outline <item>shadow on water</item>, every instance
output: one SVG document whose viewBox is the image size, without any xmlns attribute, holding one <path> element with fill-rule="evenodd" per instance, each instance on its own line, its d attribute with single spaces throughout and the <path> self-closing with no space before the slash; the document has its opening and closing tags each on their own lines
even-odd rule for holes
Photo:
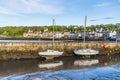
<svg viewBox="0 0 120 80">
<path fill-rule="evenodd" d="M 117 56 L 108 57 L 102 56 L 97 58 L 85 59 L 81 59 L 78 57 L 71 57 L 57 58 L 53 60 L 41 60 L 37 59 L 31 60 L 14 60 L 4 61 L 0 61 L 0 75 L 3 76 L 14 74 L 32 73 L 42 71 L 52 71 L 65 70 L 80 69 L 85 68 L 96 67 L 107 66 L 115 64 L 119 62 L 120 62 L 120 56 L 116 55 Z"/>
</svg>

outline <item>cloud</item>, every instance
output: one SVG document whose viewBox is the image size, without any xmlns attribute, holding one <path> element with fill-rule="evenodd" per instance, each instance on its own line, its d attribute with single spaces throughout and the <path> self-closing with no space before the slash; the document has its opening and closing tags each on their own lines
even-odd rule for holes
<svg viewBox="0 0 120 80">
<path fill-rule="evenodd" d="M 91 19 L 93 20 L 89 20 L 92 21 L 98 21 L 100 19 Z"/>
<path fill-rule="evenodd" d="M 114 19 L 118 17 L 104 17 L 106 18 L 97 19 L 93 19 L 89 20 L 92 21 L 90 22 L 97 21 L 105 19 L 109 20 L 110 19 Z"/>
<path fill-rule="evenodd" d="M 113 19 L 117 17 L 105 17 L 107 18 L 103 18 L 106 19 Z"/>
<path fill-rule="evenodd" d="M 103 7 L 112 5 L 112 3 L 109 3 L 105 2 L 107 3 L 101 3 L 94 6 L 96 7 Z"/>
<path fill-rule="evenodd" d="M 0 9 L 0 13 L 5 14 L 27 14 L 36 13 L 51 14 L 61 14 L 63 12 L 63 8 L 59 2 L 61 0 L 11 0 L 13 1 L 9 0 L 1 0 L 0 3 L 1 1 L 0 5 L 2 6 Z"/>
</svg>

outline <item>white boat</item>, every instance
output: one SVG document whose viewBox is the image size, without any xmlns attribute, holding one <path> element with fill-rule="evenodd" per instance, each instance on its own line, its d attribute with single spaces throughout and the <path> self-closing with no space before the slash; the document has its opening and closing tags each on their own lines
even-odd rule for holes
<svg viewBox="0 0 120 80">
<path fill-rule="evenodd" d="M 97 50 L 95 50 L 88 48 L 84 49 L 75 49 L 73 52 L 77 55 L 86 55 L 90 56 L 91 55 L 95 55 L 99 53 L 99 51 Z M 85 20 L 84 33 L 84 43 L 85 41 L 86 34 L 85 30 L 86 26 L 87 16 L 85 16 Z"/>
<path fill-rule="evenodd" d="M 44 63 L 38 64 L 39 69 L 40 68 L 45 68 L 49 69 L 58 67 L 63 65 L 63 62 L 61 61 L 58 61 L 49 63 Z"/>
<path fill-rule="evenodd" d="M 62 55 L 63 53 L 63 51 L 53 50 L 46 50 L 48 51 L 38 52 L 39 55 L 46 58 L 47 59 L 53 59 L 54 57 L 58 57 Z M 55 20 L 53 18 L 53 41 L 52 39 L 53 43 L 53 48 L 54 46 L 54 26 Z"/>
<path fill-rule="evenodd" d="M 55 56 L 59 56 L 63 54 L 64 53 L 56 50 L 48 50 L 44 52 L 40 52 L 37 54 L 44 56 L 50 56 L 48 55 Z"/>
<path fill-rule="evenodd" d="M 48 50 L 46 51 L 37 53 L 39 54 L 39 55 L 46 58 L 47 59 L 52 59 L 52 58 L 61 56 L 63 53 L 62 51 L 52 50 Z"/>
<path fill-rule="evenodd" d="M 91 55 L 96 55 L 100 52 L 97 50 L 95 50 L 88 48 L 84 49 L 77 49 L 79 50 L 75 49 L 74 52 L 76 55 L 88 55 L 90 56 Z"/>
</svg>

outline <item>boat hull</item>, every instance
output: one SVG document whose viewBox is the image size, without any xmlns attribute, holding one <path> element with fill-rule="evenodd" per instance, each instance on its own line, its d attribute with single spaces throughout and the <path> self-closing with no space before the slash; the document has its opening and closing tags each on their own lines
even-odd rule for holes
<svg viewBox="0 0 120 80">
<path fill-rule="evenodd" d="M 96 55 L 100 52 L 99 51 L 90 49 L 80 49 L 78 50 L 74 50 L 74 53 L 77 55 L 86 55 L 91 56 L 92 55 Z"/>
<path fill-rule="evenodd" d="M 63 54 L 62 50 L 60 53 L 60 51 L 52 50 L 48 50 L 46 51 L 37 53 L 39 54 L 39 55 L 46 58 L 47 59 L 53 59 L 54 57 L 58 57 L 62 55 Z"/>
</svg>

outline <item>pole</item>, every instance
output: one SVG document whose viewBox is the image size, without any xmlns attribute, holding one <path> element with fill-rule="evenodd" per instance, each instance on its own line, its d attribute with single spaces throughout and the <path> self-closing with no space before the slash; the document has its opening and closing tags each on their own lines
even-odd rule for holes
<svg viewBox="0 0 120 80">
<path fill-rule="evenodd" d="M 54 31 L 55 19 L 53 19 L 52 22 L 53 26 L 52 24 L 53 28 L 53 34 L 52 32 L 53 36 L 52 43 L 53 45 L 52 46 L 54 49 Z"/>
<path fill-rule="evenodd" d="M 86 30 L 86 26 L 87 16 L 85 16 L 84 28 L 84 42 L 85 42 Z"/>
<path fill-rule="evenodd" d="M 53 43 L 54 41 L 54 31 L 55 19 L 53 19 Z"/>
</svg>

